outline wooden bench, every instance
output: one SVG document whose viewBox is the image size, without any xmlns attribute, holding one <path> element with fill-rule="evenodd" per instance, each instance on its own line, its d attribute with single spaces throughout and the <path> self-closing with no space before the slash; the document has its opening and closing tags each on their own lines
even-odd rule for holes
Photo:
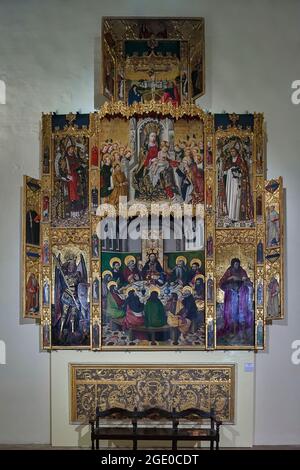
<svg viewBox="0 0 300 470">
<path fill-rule="evenodd" d="M 120 408 L 110 408 L 101 412 L 97 406 L 96 411 L 96 416 L 94 420 L 90 420 L 92 449 L 99 449 L 99 440 L 129 440 L 133 442 L 133 450 L 137 450 L 137 443 L 139 440 L 148 441 L 152 440 L 161 441 L 172 441 L 172 451 L 177 451 L 177 441 L 210 441 L 210 450 L 219 450 L 219 429 L 222 422 L 217 420 L 213 409 L 209 412 L 205 412 L 196 408 L 191 408 L 177 412 L 173 408 L 172 412 L 158 408 L 151 408 L 141 411 L 136 408 L 132 411 Z M 107 422 L 108 419 L 113 420 L 119 420 L 114 426 Z M 106 418 L 106 423 L 100 422 Z M 148 426 L 140 426 L 141 423 Z M 123 421 L 122 426 L 119 422 Z"/>
</svg>

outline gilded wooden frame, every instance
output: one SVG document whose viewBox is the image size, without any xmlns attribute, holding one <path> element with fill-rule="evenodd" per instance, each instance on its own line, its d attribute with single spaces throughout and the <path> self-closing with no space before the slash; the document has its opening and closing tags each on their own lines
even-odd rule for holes
<svg viewBox="0 0 300 470">
<path fill-rule="evenodd" d="M 213 291 L 213 300 L 205 299 L 205 346 L 184 348 L 182 349 L 252 349 L 257 350 L 265 348 L 266 324 L 284 317 L 284 240 L 283 221 L 282 178 L 266 180 L 266 165 L 264 153 L 264 123 L 262 114 L 240 115 L 233 114 L 211 115 L 190 102 L 176 108 L 170 103 L 164 104 L 152 102 L 145 104 L 139 103 L 129 107 L 121 102 L 104 104 L 100 110 L 87 116 L 85 125 L 77 125 L 83 115 L 70 114 L 66 116 L 57 116 L 45 113 L 42 118 L 42 140 L 41 179 L 37 180 L 41 188 L 38 202 L 41 216 L 40 231 L 40 246 L 34 248 L 40 258 L 39 269 L 40 277 L 41 335 L 42 349 L 79 349 L 110 350 L 115 348 L 101 344 L 101 292 L 98 299 L 94 302 L 90 293 L 90 343 L 85 346 L 68 345 L 56 346 L 51 339 L 51 305 L 43 304 L 42 287 L 46 281 L 50 284 L 50 291 L 53 292 L 51 260 L 45 261 L 44 252 L 45 241 L 49 256 L 52 246 L 64 246 L 68 244 L 85 244 L 90 266 L 89 277 L 90 287 L 95 279 L 101 280 L 101 258 L 92 256 L 91 245 L 99 220 L 95 210 L 100 201 L 100 167 L 98 159 L 92 165 L 92 156 L 101 141 L 101 123 L 105 118 L 129 120 L 132 116 L 167 116 L 177 120 L 181 118 L 198 119 L 203 122 L 205 167 L 205 197 L 204 206 L 205 228 L 205 242 L 211 237 L 213 250 L 209 255 L 206 247 L 205 265 L 206 281 L 211 280 Z M 217 277 L 216 250 L 222 249 L 227 237 L 228 231 L 232 231 L 243 240 L 250 237 L 253 248 L 253 272 L 254 296 L 257 296 L 258 282 L 263 289 L 263 303 L 255 302 L 254 323 L 254 340 L 252 345 L 217 345 L 217 313 L 216 309 L 217 287 Z M 85 136 L 89 142 L 89 174 L 88 203 L 89 221 L 85 227 L 52 227 L 51 222 L 51 208 L 53 189 L 54 142 L 56 137 L 73 136 Z M 217 145 L 220 139 L 231 138 L 250 138 L 252 147 L 252 166 L 253 222 L 252 226 L 219 226 L 217 208 Z M 274 203 L 279 213 L 278 231 L 280 235 L 277 243 L 267 248 L 267 209 Z M 277 315 L 268 315 L 268 286 L 273 276 L 277 278 L 280 310 Z M 25 227 L 27 200 L 24 192 L 23 213 L 23 305 L 25 300 L 26 272 L 26 232 Z M 55 121 L 64 123 L 56 128 Z M 139 347 L 138 351 L 152 348 Z M 25 190 L 27 179 L 23 179 Z M 45 201 L 49 202 L 46 210 Z"/>
<path fill-rule="evenodd" d="M 102 61 L 100 87 L 100 93 L 108 98 L 108 99 L 118 101 L 126 99 L 126 94 L 124 94 L 124 99 L 120 97 L 117 89 L 118 81 L 118 72 L 122 70 L 122 75 L 125 83 L 127 78 L 125 70 L 125 65 L 126 61 L 124 52 L 125 42 L 129 40 L 134 41 L 142 40 L 157 41 L 178 41 L 180 44 L 181 57 L 179 62 L 185 64 L 187 75 L 187 83 L 188 91 L 184 101 L 195 100 L 205 94 L 205 50 L 204 27 L 204 18 L 186 17 L 181 18 L 173 17 L 103 17 L 101 31 Z M 113 96 L 107 94 L 105 90 L 105 77 L 107 61 L 105 59 L 105 54 L 110 56 L 114 64 L 114 92 Z M 200 76 L 200 90 L 196 89 L 194 94 L 191 92 L 193 84 L 192 75 L 197 69 L 192 70 L 192 66 L 201 68 Z M 161 69 L 163 63 L 158 56 L 154 56 L 148 66 L 148 70 L 150 74 L 153 67 L 153 60 L 157 62 L 158 69 Z M 160 33 L 156 35 L 152 25 L 158 22 L 164 30 L 164 34 Z M 140 34 L 142 27 L 149 29 L 147 37 Z M 167 76 L 167 70 L 164 70 L 162 75 Z M 147 65 L 143 64 L 143 69 L 147 69 Z M 169 59 L 171 65 L 172 58 Z M 145 60 L 144 56 L 141 60 Z M 138 63 L 134 67 L 138 67 Z"/>
<path fill-rule="evenodd" d="M 75 424 L 88 422 L 88 417 L 79 418 L 77 401 L 78 395 L 78 391 L 77 387 L 92 386 L 98 384 L 106 384 L 113 383 L 113 372 L 115 371 L 118 376 L 115 381 L 116 385 L 120 383 L 120 394 L 126 401 L 121 403 L 124 408 L 133 408 L 134 404 L 130 399 L 127 403 L 121 387 L 131 385 L 135 386 L 139 378 L 134 375 L 140 370 L 142 379 L 143 375 L 147 382 L 147 376 L 151 370 L 159 373 L 157 377 L 161 383 L 162 370 L 165 381 L 168 380 L 168 388 L 172 383 L 172 376 L 167 377 L 171 371 L 172 375 L 182 373 L 175 379 L 174 384 L 187 385 L 193 394 L 193 385 L 205 385 L 210 387 L 210 384 L 215 384 L 216 388 L 215 392 L 211 391 L 209 394 L 210 403 L 207 403 L 207 412 L 210 408 L 215 394 L 216 399 L 228 401 L 228 415 L 218 414 L 218 405 L 216 408 L 217 417 L 227 424 L 235 424 L 235 382 L 236 368 L 234 363 L 222 364 L 201 364 L 197 365 L 185 364 L 181 365 L 171 364 L 161 365 L 157 364 L 145 365 L 139 364 L 121 365 L 111 364 L 107 365 L 91 364 L 77 364 L 69 363 L 69 369 L 70 399 L 69 401 L 70 423 Z M 184 402 L 179 403 L 175 402 L 172 396 L 170 402 L 167 400 L 160 405 L 155 403 L 156 406 L 166 407 L 171 410 L 174 405 L 178 409 L 185 409 L 191 406 L 198 406 L 204 409 L 203 405 L 199 405 L 200 400 L 198 388 L 196 393 L 198 402 L 194 402 L 188 403 L 184 398 Z M 101 371 L 109 371 L 110 376 L 105 378 L 89 378 L 89 371 L 96 371 L 96 376 L 101 374 L 102 377 Z M 138 402 L 135 405 L 139 407 L 155 406 L 152 402 L 143 402 L 137 397 Z M 96 392 L 89 389 L 83 396 L 97 400 L 96 396 Z M 215 379 L 211 381 L 206 378 L 201 379 L 201 374 L 215 375 Z M 77 379 L 76 375 L 77 371 L 84 371 L 84 379 Z M 94 415 L 96 405 L 101 407 L 101 403 L 93 403 L 91 419 Z M 109 406 L 120 406 L 120 404 L 113 402 Z M 194 378 L 199 372 L 199 377 Z M 106 407 L 107 403 L 102 406 Z M 125 375 L 122 379 L 122 374 Z"/>
<path fill-rule="evenodd" d="M 41 274 L 40 269 L 41 247 L 41 235 L 40 220 L 38 220 L 38 224 L 34 227 L 39 228 L 32 234 L 28 233 L 28 226 L 27 214 L 33 211 L 37 214 L 37 218 L 40 219 L 41 213 L 41 189 L 40 180 L 26 176 L 23 176 L 23 195 L 22 232 L 22 316 L 25 318 L 29 318 L 40 319 L 41 315 Z M 38 290 L 37 298 L 36 298 L 38 305 L 29 309 L 27 294 L 27 290 L 30 288 L 29 283 L 29 276 L 33 276 L 33 277 L 38 286 L 32 286 L 31 290 Z M 38 236 L 39 240 L 29 239 L 33 237 Z"/>
</svg>

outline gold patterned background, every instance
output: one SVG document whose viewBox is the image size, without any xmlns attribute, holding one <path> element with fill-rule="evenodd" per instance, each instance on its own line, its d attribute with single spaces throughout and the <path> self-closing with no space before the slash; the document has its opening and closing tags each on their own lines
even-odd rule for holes
<svg viewBox="0 0 300 470">
<path fill-rule="evenodd" d="M 105 409 L 112 407 L 119 407 L 131 410 L 136 406 L 140 409 L 156 406 L 170 410 L 174 407 L 178 410 L 183 410 L 193 406 L 209 412 L 211 406 L 215 408 L 218 419 L 228 423 L 234 423 L 234 400 L 235 368 L 234 364 L 214 365 L 162 366 L 158 365 L 144 366 L 111 366 L 70 364 L 71 380 L 71 421 L 87 423 L 90 418 L 94 416 L 96 406 Z"/>
</svg>

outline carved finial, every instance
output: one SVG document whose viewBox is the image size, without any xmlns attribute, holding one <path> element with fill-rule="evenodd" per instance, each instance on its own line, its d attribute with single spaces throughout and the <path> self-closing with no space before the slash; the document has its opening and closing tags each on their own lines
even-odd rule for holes
<svg viewBox="0 0 300 470">
<path fill-rule="evenodd" d="M 236 126 L 236 124 L 239 119 L 239 115 L 235 114 L 237 113 L 231 113 L 233 114 L 229 114 L 229 120 L 232 122 L 233 126 Z"/>
<path fill-rule="evenodd" d="M 70 127 L 71 125 L 72 127 L 73 122 L 73 120 L 74 122 L 76 118 L 76 114 L 75 114 L 71 112 L 72 113 L 68 113 L 66 116 L 66 120 L 68 121 Z"/>
</svg>

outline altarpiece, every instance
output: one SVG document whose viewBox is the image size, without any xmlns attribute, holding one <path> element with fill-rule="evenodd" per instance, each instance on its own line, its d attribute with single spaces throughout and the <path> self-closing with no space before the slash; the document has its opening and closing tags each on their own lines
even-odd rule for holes
<svg viewBox="0 0 300 470">
<path fill-rule="evenodd" d="M 196 106 L 192 100 L 204 94 L 204 19 L 163 19 L 105 18 L 103 22 L 103 64 L 102 90 L 109 100 L 99 111 L 88 114 L 43 114 L 42 119 L 41 179 L 24 177 L 23 228 L 23 317 L 40 319 L 42 349 L 145 350 L 202 350 L 231 349 L 264 350 L 266 342 L 266 324 L 284 317 L 283 246 L 283 186 L 281 177 L 269 180 L 266 175 L 264 122 L 262 114 L 211 114 Z"/>
</svg>

